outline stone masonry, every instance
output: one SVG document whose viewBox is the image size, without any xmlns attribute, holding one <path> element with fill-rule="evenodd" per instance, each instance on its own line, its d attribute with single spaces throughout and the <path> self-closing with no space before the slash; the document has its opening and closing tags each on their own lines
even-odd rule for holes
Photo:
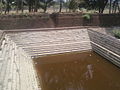
<svg viewBox="0 0 120 90">
<path fill-rule="evenodd" d="M 0 90 L 39 90 L 38 87 L 37 80 L 36 76 L 35 71 L 33 68 L 33 65 L 31 57 L 26 54 L 22 49 L 22 48 L 17 46 L 15 42 L 14 44 L 14 41 L 9 38 L 8 35 L 5 35 L 4 40 L 3 40 L 0 52 Z"/>
<path fill-rule="evenodd" d="M 110 35 L 105 34 L 91 30 L 88 30 L 89 36 L 91 41 L 92 49 L 92 50 L 96 52 L 110 61 L 114 64 L 118 66 L 119 68 L 120 66 L 120 40 L 115 38 L 116 37 L 114 37 Z"/>
<path fill-rule="evenodd" d="M 20 47 L 27 53 L 31 56 L 38 56 L 50 54 L 63 53 L 65 52 L 78 51 L 91 49 L 91 47 L 89 37 L 87 31 L 87 29 L 71 29 L 67 30 L 59 30 L 43 31 L 28 32 L 12 33 L 8 33 L 8 35 L 17 45 L 18 46 Z"/>
<path fill-rule="evenodd" d="M 104 57 L 109 60 L 113 63 L 118 66 L 120 66 L 120 40 L 117 39 L 109 35 L 106 35 L 106 31 L 102 32 L 104 33 L 96 32 L 97 29 L 92 30 L 84 29 L 80 29 L 76 28 L 76 29 L 71 28 L 73 29 L 67 28 L 69 29 L 45 29 L 41 30 L 37 29 L 31 30 L 23 30 L 17 31 L 19 30 L 0 32 L 0 36 L 2 36 L 0 40 L 0 66 L 0 90 L 41 90 L 40 86 L 38 83 L 37 75 L 35 70 L 34 67 L 33 58 L 41 57 L 42 56 L 52 54 L 56 54 L 69 52 L 82 51 L 87 50 L 91 50 L 91 49 Z M 100 31 L 102 30 L 97 30 Z"/>
<path fill-rule="evenodd" d="M 38 57 L 49 54 L 54 54 L 68 52 L 76 51 L 89 50 L 91 49 L 91 46 L 87 31 L 87 29 L 69 29 L 65 30 L 48 30 L 50 31 L 44 30 L 33 31 L 25 32 L 27 31 L 21 32 L 23 31 L 5 32 L 5 35 L 3 41 L 2 39 L 0 54 L 0 90 L 39 90 L 41 89 L 39 85 L 38 86 L 37 76 L 32 59 L 33 58 Z"/>
</svg>

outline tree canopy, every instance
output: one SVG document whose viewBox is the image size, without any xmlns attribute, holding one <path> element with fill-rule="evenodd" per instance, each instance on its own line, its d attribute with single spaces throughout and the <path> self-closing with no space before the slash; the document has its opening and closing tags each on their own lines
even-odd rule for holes
<svg viewBox="0 0 120 90">
<path fill-rule="evenodd" d="M 84 8 L 88 10 L 96 10 L 100 12 L 98 13 L 103 13 L 106 7 L 107 7 L 108 10 L 109 8 L 109 13 L 117 13 L 119 12 L 120 14 L 120 0 L 66 0 L 66 3 L 65 0 L 1 0 L 0 5 L 0 9 L 2 13 L 4 11 L 6 14 L 8 11 L 8 14 L 10 10 L 14 7 L 17 13 L 20 9 L 23 13 L 23 9 L 24 10 L 28 9 L 29 12 L 38 12 L 38 9 L 41 9 L 39 8 L 43 9 L 44 12 L 46 12 L 48 7 L 55 5 L 56 3 L 60 3 L 58 4 L 59 6 L 59 12 L 61 12 L 63 7 L 70 9 L 68 10 L 74 12 L 76 11 L 76 9 Z"/>
</svg>

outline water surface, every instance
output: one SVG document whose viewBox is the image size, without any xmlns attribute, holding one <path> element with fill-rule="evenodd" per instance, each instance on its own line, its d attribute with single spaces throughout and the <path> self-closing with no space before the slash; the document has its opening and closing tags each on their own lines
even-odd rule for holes
<svg viewBox="0 0 120 90">
<path fill-rule="evenodd" d="M 38 75 L 40 83 L 40 85 L 42 88 L 42 90 L 120 90 L 120 70 L 119 68 L 115 66 L 107 60 L 106 60 L 97 54 L 91 51 L 87 51 L 89 52 L 82 52 L 68 53 L 55 55 L 51 55 L 43 57 L 38 58 L 34 60 L 36 70 L 37 70 Z"/>
</svg>

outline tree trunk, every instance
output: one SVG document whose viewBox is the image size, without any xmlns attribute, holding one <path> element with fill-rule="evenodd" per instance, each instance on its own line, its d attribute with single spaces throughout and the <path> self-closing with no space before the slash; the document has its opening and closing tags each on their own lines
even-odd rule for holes
<svg viewBox="0 0 120 90">
<path fill-rule="evenodd" d="M 29 12 L 32 12 L 33 1 L 31 0 L 28 1 Z"/>
<path fill-rule="evenodd" d="M 99 9 L 99 13 L 103 13 L 104 10 L 106 5 L 107 5 L 108 1 L 109 0 L 99 0 L 98 3 Z"/>
<path fill-rule="evenodd" d="M 60 5 L 59 12 L 63 11 L 62 10 L 62 0 L 60 0 Z"/>
<path fill-rule="evenodd" d="M 109 12 L 110 15 L 112 8 L 112 0 L 110 0 Z"/>
<path fill-rule="evenodd" d="M 29 12 L 32 12 L 32 6 L 29 2 Z"/>
<path fill-rule="evenodd" d="M 6 10 L 5 11 L 5 15 L 8 11 L 9 14 L 10 7 L 9 2 L 10 4 L 9 0 L 7 2 Z"/>
<path fill-rule="evenodd" d="M 119 1 L 117 0 L 116 1 L 116 10 L 118 7 L 118 12 L 120 13 Z"/>
<path fill-rule="evenodd" d="M 24 0 L 21 0 L 21 8 L 22 14 L 24 9 L 23 1 Z"/>
<path fill-rule="evenodd" d="M 44 13 L 46 13 L 47 9 L 47 3 L 45 1 Z"/>
<path fill-rule="evenodd" d="M 16 13 L 18 13 L 19 9 L 19 0 L 16 0 L 17 4 L 16 8 L 17 6 L 16 10 Z"/>
<path fill-rule="evenodd" d="M 1 14 L 2 12 L 2 6 L 1 6 L 0 11 Z M 2 5 L 2 0 L 0 0 L 0 2 Z"/>
<path fill-rule="evenodd" d="M 39 1 L 37 0 L 35 0 L 35 5 L 34 12 L 37 12 L 38 10 L 38 5 Z"/>
<path fill-rule="evenodd" d="M 120 8 L 118 4 L 118 10 L 120 14 Z"/>
</svg>

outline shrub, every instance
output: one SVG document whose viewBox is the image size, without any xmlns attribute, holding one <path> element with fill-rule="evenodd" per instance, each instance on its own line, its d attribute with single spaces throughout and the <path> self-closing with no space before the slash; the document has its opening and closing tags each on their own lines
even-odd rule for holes
<svg viewBox="0 0 120 90">
<path fill-rule="evenodd" d="M 82 17 L 87 20 L 90 20 L 91 18 L 91 14 L 90 13 L 86 13 L 85 15 L 84 13 Z"/>
<path fill-rule="evenodd" d="M 120 39 L 120 30 L 113 30 L 112 32 L 116 38 Z"/>
</svg>

